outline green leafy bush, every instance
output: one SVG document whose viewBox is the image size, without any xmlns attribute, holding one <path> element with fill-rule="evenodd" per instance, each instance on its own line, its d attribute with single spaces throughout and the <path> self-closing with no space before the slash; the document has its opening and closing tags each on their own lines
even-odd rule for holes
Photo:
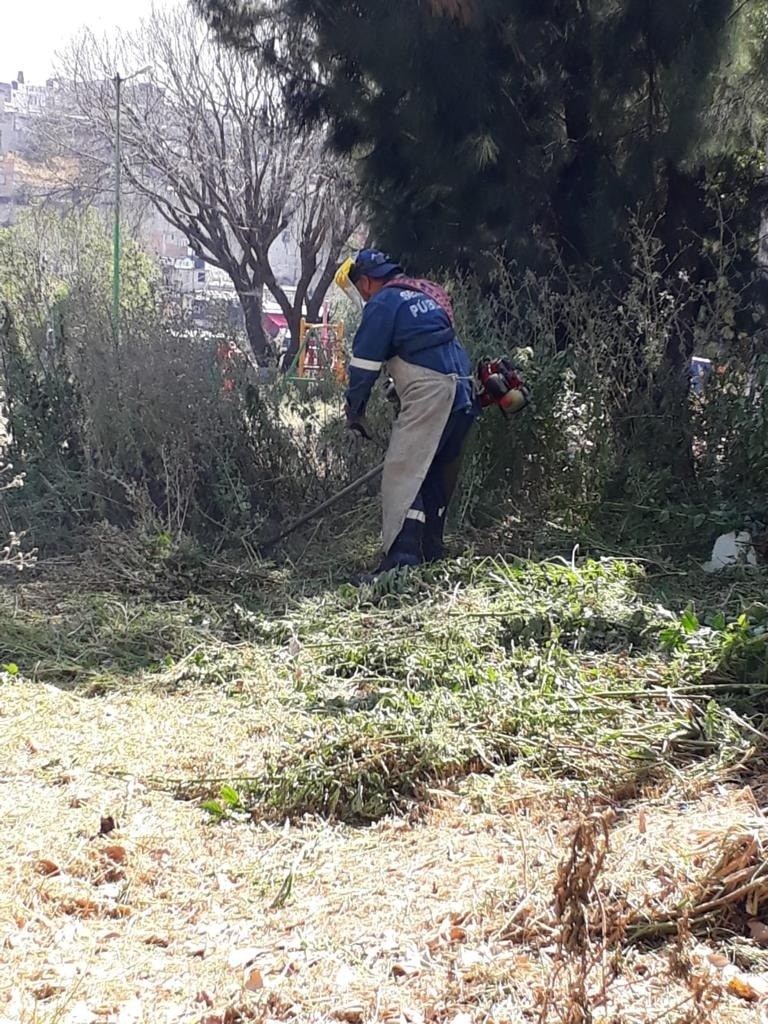
<svg viewBox="0 0 768 1024">
<path fill-rule="evenodd" d="M 216 544 L 250 543 L 287 517 L 323 500 L 379 461 L 378 447 L 351 437 L 342 420 L 343 386 L 336 381 L 264 380 L 243 354 L 225 369 L 217 346 L 234 338 L 224 329 L 215 336 L 199 331 L 158 296 L 148 262 L 134 247 L 126 246 L 123 331 L 118 345 L 109 318 L 108 236 L 103 225 L 90 215 L 53 220 L 33 211 L 30 222 L 0 233 L 0 349 L 10 431 L 9 456 L 28 481 L 24 493 L 5 496 L 20 529 L 29 529 L 36 544 L 67 546 L 75 534 L 96 521 L 140 526 L 149 539 L 167 536 L 174 547 L 185 534 Z M 462 279 L 452 285 L 459 335 L 473 358 L 510 352 L 532 387 L 534 404 L 510 420 L 490 408 L 473 434 L 452 516 L 461 523 L 502 524 L 514 513 L 527 524 L 556 520 L 578 537 L 588 525 L 610 526 L 627 536 L 708 537 L 749 513 L 759 522 L 768 478 L 765 357 L 744 326 L 754 313 L 746 293 L 738 289 L 737 246 L 702 243 L 702 273 L 693 281 L 660 268 L 658 244 L 651 232 L 634 226 L 632 268 L 619 299 L 595 279 L 574 280 L 562 269 L 543 275 L 509 266 L 499 254 L 489 281 Z M 699 396 L 689 386 L 686 352 L 691 340 L 726 371 L 714 373 Z M 368 416 L 380 445 L 388 434 L 392 411 L 377 394 Z"/>
<path fill-rule="evenodd" d="M 760 338 L 747 330 L 761 315 L 745 287 L 739 247 L 725 232 L 721 246 L 702 242 L 699 276 L 694 282 L 682 268 L 677 274 L 660 265 L 659 242 L 639 224 L 632 231 L 633 265 L 620 296 L 611 294 L 594 278 L 573 279 L 563 269 L 541 275 L 497 261 L 493 277 L 483 288 L 473 279 L 455 285 L 458 332 L 474 358 L 508 352 L 521 367 L 532 389 L 534 405 L 507 421 L 493 408 L 483 415 L 467 460 L 460 511 L 483 520 L 485 511 L 515 508 L 531 518 L 558 515 L 577 525 L 596 517 L 647 519 L 647 511 L 665 511 L 670 534 L 696 533 L 712 513 L 714 530 L 732 518 L 742 522 L 746 513 L 757 510 L 768 485 L 767 365 Z M 712 357 L 713 371 L 699 394 L 690 386 L 689 347 L 697 354 Z M 674 510 L 687 507 L 691 511 L 680 518 Z"/>
</svg>

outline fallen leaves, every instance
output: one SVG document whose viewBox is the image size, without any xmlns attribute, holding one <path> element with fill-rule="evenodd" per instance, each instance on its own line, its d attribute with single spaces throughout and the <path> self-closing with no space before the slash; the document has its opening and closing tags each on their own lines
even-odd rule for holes
<svg viewBox="0 0 768 1024">
<path fill-rule="evenodd" d="M 402 959 L 394 963 L 391 968 L 391 975 L 395 978 L 407 978 L 412 977 L 420 973 L 422 965 L 418 952 L 414 952 L 411 956 Z"/>
<path fill-rule="evenodd" d="M 125 880 L 128 857 L 125 847 L 118 845 L 107 845 L 100 847 L 87 849 L 82 855 L 73 857 L 67 861 L 66 870 L 60 863 L 48 857 L 40 857 L 33 861 L 31 870 L 45 878 L 62 880 L 62 884 L 76 880 L 85 880 L 99 887 Z"/>
<path fill-rule="evenodd" d="M 56 908 L 59 913 L 76 918 L 94 918 L 123 919 L 133 916 L 133 908 L 125 904 L 113 903 L 106 901 L 102 902 L 82 896 L 66 897 L 58 899 Z"/>
<path fill-rule="evenodd" d="M 264 979 L 261 971 L 257 968 L 252 968 L 247 972 L 244 984 L 245 989 L 249 991 L 254 992 L 261 990 L 264 986 Z"/>
<path fill-rule="evenodd" d="M 105 815 L 100 818 L 100 825 L 98 835 L 103 836 L 108 835 L 115 830 L 117 826 L 114 817 L 111 815 Z"/>
<path fill-rule="evenodd" d="M 752 1002 L 768 1002 L 768 973 L 758 974 L 740 970 L 727 956 L 702 942 L 691 945 L 689 955 L 691 964 L 695 969 L 699 994 L 706 988 L 715 993 L 723 991 L 741 1000 Z"/>
<path fill-rule="evenodd" d="M 361 1024 L 365 1015 L 365 1008 L 361 1005 L 356 1004 L 352 1005 L 344 1006 L 334 1008 L 331 1012 L 331 1017 L 336 1020 L 346 1022 L 346 1024 Z"/>
<path fill-rule="evenodd" d="M 466 941 L 468 936 L 466 925 L 467 914 L 460 911 L 454 911 L 442 921 L 435 932 L 428 936 L 425 944 L 431 953 L 442 947 Z"/>
<path fill-rule="evenodd" d="M 61 874 L 61 869 L 54 861 L 42 858 L 36 861 L 34 865 L 35 872 L 47 877 L 54 877 Z"/>
<path fill-rule="evenodd" d="M 728 992 L 742 999 L 752 1002 L 768 998 L 768 978 L 764 975 L 758 975 L 740 971 L 732 965 L 723 970 L 726 988 Z"/>
<path fill-rule="evenodd" d="M 39 1001 L 46 1001 L 60 994 L 63 990 L 63 986 L 59 984 L 54 984 L 50 982 L 44 982 L 33 987 L 31 991 L 35 999 Z"/>
<path fill-rule="evenodd" d="M 98 885 L 119 882 L 125 879 L 126 875 L 125 867 L 127 856 L 125 850 L 121 847 L 112 846 L 101 849 L 95 859 L 93 878 L 94 883 Z"/>
<path fill-rule="evenodd" d="M 127 859 L 127 852 L 123 846 L 115 845 L 108 845 L 101 848 L 102 857 L 117 864 L 124 864 Z"/>
<path fill-rule="evenodd" d="M 90 793 L 86 810 L 75 814 L 63 789 L 59 806 L 74 826 L 64 843 L 58 835 L 51 846 L 34 845 L 23 854 L 21 877 L 29 892 L 17 903 L 24 934 L 13 932 L 16 948 L 2 947 L 42 1000 L 38 1013 L 49 1012 L 60 997 L 67 1000 L 60 1024 L 132 1024 L 151 1019 L 176 1024 L 239 1024 L 248 1020 L 305 1022 L 316 1017 L 352 1024 L 468 1024 L 485 1020 L 500 1024 L 519 1019 L 507 1007 L 532 1006 L 552 964 L 543 945 L 524 944 L 542 924 L 541 878 L 557 858 L 538 854 L 545 840 L 553 851 L 560 839 L 523 819 L 511 830 L 508 817 L 475 817 L 470 810 L 441 809 L 439 818 L 416 826 L 397 820 L 383 822 L 366 832 L 343 829 L 333 833 L 314 822 L 264 828 L 232 824 L 217 830 L 201 829 L 198 814 L 154 792 L 125 807 L 117 791 Z M 768 1004 L 761 975 L 729 970 L 729 959 L 720 955 L 701 973 L 707 990 L 728 1005 L 728 1020 L 742 1022 Z M 89 975 L 65 976 L 50 968 L 31 978 L 30 964 L 50 955 L 89 964 Z M 95 806 L 120 808 L 120 832 L 93 839 Z M 304 848 L 310 851 L 295 869 L 298 886 L 271 912 L 267 904 Z M 634 972 L 634 962 L 627 971 L 625 994 L 649 991 L 654 979 Z M 768 927 L 755 917 L 750 924 L 753 948 L 768 942 Z M 650 858 L 656 820 L 649 811 L 643 847 Z M 525 938 L 511 941 L 508 925 L 525 923 Z M 489 1001 L 503 991 L 509 1002 L 501 1013 Z M 10 1022 L 33 1018 L 26 1006 L 10 1014 Z M 679 875 L 675 861 L 662 865 L 673 882 Z M 675 997 L 686 994 L 680 979 L 671 979 Z M 43 952 L 53 932 L 59 933 L 53 951 Z M 521 864 L 525 858 L 529 887 L 522 885 Z M 631 818 L 632 842 L 639 831 Z M 0 989 L 0 1022 L 5 1010 Z M 529 845 L 525 854 L 518 831 Z"/>
</svg>

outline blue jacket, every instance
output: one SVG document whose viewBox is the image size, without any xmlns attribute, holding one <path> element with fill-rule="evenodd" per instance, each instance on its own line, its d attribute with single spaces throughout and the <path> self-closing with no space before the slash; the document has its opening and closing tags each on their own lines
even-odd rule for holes
<svg viewBox="0 0 768 1024">
<path fill-rule="evenodd" d="M 478 415 L 479 407 L 472 390 L 472 367 L 468 356 L 456 336 L 447 313 L 432 299 L 421 293 L 405 288 L 388 287 L 381 290 L 366 303 L 360 326 L 354 338 L 349 370 L 349 385 L 345 396 L 352 416 L 362 415 L 375 382 L 384 362 L 396 355 L 407 362 L 447 374 L 455 374 L 459 377 L 453 409 Z"/>
</svg>

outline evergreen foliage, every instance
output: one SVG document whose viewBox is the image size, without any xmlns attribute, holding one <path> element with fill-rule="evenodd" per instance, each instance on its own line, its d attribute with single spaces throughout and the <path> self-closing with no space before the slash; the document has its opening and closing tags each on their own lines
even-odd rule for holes
<svg viewBox="0 0 768 1024">
<path fill-rule="evenodd" d="M 250 24 L 284 18 L 303 31 L 295 60 L 271 54 L 286 70 L 286 87 L 295 108 L 303 117 L 331 119 L 337 149 L 356 155 L 369 200 L 377 239 L 419 271 L 458 264 L 484 271 L 483 253 L 497 245 L 529 265 L 547 262 L 548 240 L 555 239 L 560 258 L 572 267 L 597 262 L 607 271 L 627 255 L 622 243 L 630 211 L 658 221 L 665 249 L 671 252 L 711 224 L 699 194 L 706 168 L 734 146 L 733 132 L 755 141 L 755 118 L 713 119 L 716 100 L 734 102 L 732 80 L 747 82 L 733 55 L 746 62 L 760 28 L 754 5 L 737 0 L 439 0 L 393 0 L 385 5 L 348 0 L 292 0 L 243 8 L 238 0 L 199 0 L 216 28 L 237 45 L 247 45 Z"/>
<path fill-rule="evenodd" d="M 768 222 L 761 190 L 766 99 L 760 71 L 766 36 L 766 0 L 391 0 L 386 4 L 344 0 L 275 0 L 245 6 L 248 0 L 197 0 L 218 32 L 238 47 L 256 38 L 253 28 L 289 23 L 302 41 L 294 54 L 263 47 L 259 56 L 280 64 L 287 94 L 298 117 L 330 121 L 337 149 L 354 155 L 369 206 L 374 238 L 415 272 L 472 271 L 481 283 L 484 298 L 499 291 L 498 260 L 542 275 L 555 274 L 557 290 L 566 295 L 574 280 L 605 290 L 615 306 L 627 301 L 636 269 L 632 240 L 638 223 L 651 235 L 644 275 L 677 310 L 674 327 L 664 333 L 659 374 L 646 362 L 646 352 L 659 341 L 639 332 L 632 352 L 613 353 L 631 368 L 635 397 L 649 415 L 627 419 L 622 447 L 662 466 L 672 481 L 685 487 L 694 477 L 689 367 L 707 305 L 703 298 L 725 284 L 709 255 L 728 247 L 728 287 L 755 292 L 765 284 L 754 274 L 758 227 Z M 754 319 L 746 319 L 731 334 L 754 344 Z M 569 324 L 559 325 L 555 345 L 564 350 L 574 342 Z M 500 325 L 511 340 L 512 323 Z"/>
</svg>

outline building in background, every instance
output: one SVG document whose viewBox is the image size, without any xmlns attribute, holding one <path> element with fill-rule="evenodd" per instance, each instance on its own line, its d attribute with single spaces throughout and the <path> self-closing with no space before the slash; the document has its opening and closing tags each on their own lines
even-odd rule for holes
<svg viewBox="0 0 768 1024">
<path fill-rule="evenodd" d="M 0 153 L 0 226 L 6 227 L 14 223 L 18 210 L 28 205 L 31 199 L 45 197 L 54 198 L 62 186 L 62 176 L 67 176 L 67 161 L 60 161 L 53 165 L 39 163 L 26 159 L 17 152 Z"/>
<path fill-rule="evenodd" d="M 5 153 L 0 153 L 0 227 L 8 226 L 13 221 L 14 217 L 16 202 L 16 159 L 13 154 Z"/>
<path fill-rule="evenodd" d="M 109 175 L 92 194 L 84 195 L 76 158 L 42 160 L 36 147 L 35 120 L 43 114 L 56 117 L 78 116 L 66 104 L 67 91 L 53 78 L 41 86 L 28 84 L 20 70 L 11 81 L 0 82 L 0 227 L 11 225 L 21 209 L 34 199 L 47 200 L 61 206 L 85 200 L 111 223 L 113 197 Z M 224 272 L 195 255 L 185 235 L 143 197 L 126 193 L 123 197 L 123 214 L 126 230 L 133 232 L 144 248 L 157 262 L 163 287 L 169 299 L 180 304 L 201 329 L 212 329 L 214 323 L 244 330 L 243 312 L 231 281 Z M 270 249 L 270 262 L 277 281 L 292 301 L 301 271 L 301 256 L 298 242 L 289 226 L 273 243 Z M 268 291 L 263 289 L 264 331 L 279 349 L 289 343 L 286 320 L 281 308 Z"/>
<path fill-rule="evenodd" d="M 28 205 L 30 199 L 44 197 L 54 198 L 66 185 L 67 179 L 77 170 L 73 159 L 41 160 L 35 152 L 35 122 L 43 113 L 61 109 L 61 92 L 55 79 L 50 79 L 42 86 L 27 83 L 23 72 L 19 71 L 11 81 L 0 81 L 0 227 L 12 224 L 19 210 Z M 62 109 L 62 117 L 67 113 Z"/>
<path fill-rule="evenodd" d="M 143 218 L 139 232 L 141 239 L 147 251 L 160 261 L 183 259 L 190 255 L 191 250 L 186 236 L 175 226 L 171 224 L 153 207 L 149 206 Z"/>
<path fill-rule="evenodd" d="M 10 153 L 25 154 L 31 141 L 33 119 L 56 103 L 58 91 L 56 80 L 50 79 L 42 86 L 33 85 L 26 83 L 24 73 L 20 70 L 11 82 L 0 82 L 0 156 Z"/>
</svg>

